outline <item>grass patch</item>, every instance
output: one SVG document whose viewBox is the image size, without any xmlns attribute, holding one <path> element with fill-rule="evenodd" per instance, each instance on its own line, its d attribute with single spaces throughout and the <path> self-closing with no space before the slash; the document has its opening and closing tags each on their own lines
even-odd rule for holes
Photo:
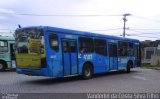
<svg viewBox="0 0 160 99">
<path fill-rule="evenodd" d="M 160 65 L 157 65 L 153 66 L 149 64 L 151 63 L 142 63 L 141 66 L 143 68 L 149 69 L 160 70 Z"/>
</svg>

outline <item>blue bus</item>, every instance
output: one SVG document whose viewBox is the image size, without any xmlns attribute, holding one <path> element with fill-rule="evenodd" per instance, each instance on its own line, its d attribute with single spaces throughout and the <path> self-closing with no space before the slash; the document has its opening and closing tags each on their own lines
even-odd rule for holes
<svg viewBox="0 0 160 99">
<path fill-rule="evenodd" d="M 54 77 L 54 78 L 70 76 L 81 75 L 85 79 L 91 78 L 93 74 L 123 70 L 129 73 L 131 68 L 139 67 L 141 63 L 140 48 L 140 44 L 139 40 L 119 37 L 99 34 L 79 31 L 72 30 L 53 27 L 45 26 L 34 26 L 32 27 L 28 27 L 20 28 L 15 31 L 15 42 L 16 50 L 15 54 L 16 58 L 17 73 L 22 74 L 37 76 L 43 76 Z"/>
</svg>

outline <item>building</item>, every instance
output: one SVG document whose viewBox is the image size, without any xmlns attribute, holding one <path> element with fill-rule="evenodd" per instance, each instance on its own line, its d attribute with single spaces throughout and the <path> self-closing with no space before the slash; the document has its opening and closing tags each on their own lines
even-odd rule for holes
<svg viewBox="0 0 160 99">
<path fill-rule="evenodd" d="M 153 53 L 151 56 L 151 65 L 156 66 L 154 65 L 160 66 L 160 46 L 159 44 L 156 50 L 154 55 Z"/>
<path fill-rule="evenodd" d="M 144 50 L 144 57 L 142 61 L 144 63 L 151 63 L 151 56 L 155 54 L 156 54 L 157 48 L 158 47 L 145 47 Z"/>
</svg>

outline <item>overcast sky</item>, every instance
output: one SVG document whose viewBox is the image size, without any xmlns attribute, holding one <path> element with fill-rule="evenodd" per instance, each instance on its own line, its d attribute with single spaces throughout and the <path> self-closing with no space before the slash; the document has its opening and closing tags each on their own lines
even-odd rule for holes
<svg viewBox="0 0 160 99">
<path fill-rule="evenodd" d="M 123 32 L 122 27 L 123 29 L 123 24 L 122 15 L 126 13 L 128 13 L 132 14 L 131 16 L 127 16 L 128 21 L 126 23 L 126 27 L 130 28 L 125 32 L 129 35 L 125 37 L 140 39 L 138 40 L 155 40 L 160 39 L 160 1 L 158 0 L 0 0 L 0 35 L 8 35 L 12 34 L 7 32 L 12 32 L 17 28 L 19 23 L 22 27 L 31 26 L 50 26 L 70 29 L 83 31 L 87 31 L 105 34 L 120 36 Z M 39 16 L 19 15 L 19 14 L 23 14 L 46 15 L 85 15 L 83 16 Z M 84 16 L 86 15 L 103 15 L 101 16 Z M 102 16 L 104 15 L 112 15 L 110 16 Z M 111 16 L 114 15 L 116 16 Z"/>
</svg>

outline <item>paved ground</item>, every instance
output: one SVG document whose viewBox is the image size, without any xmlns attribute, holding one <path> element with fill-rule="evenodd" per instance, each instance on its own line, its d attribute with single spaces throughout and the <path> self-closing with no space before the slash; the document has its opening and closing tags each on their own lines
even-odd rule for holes
<svg viewBox="0 0 160 99">
<path fill-rule="evenodd" d="M 131 73 L 129 74 L 122 72 L 117 72 L 104 74 L 96 75 L 92 79 L 88 80 L 83 80 L 79 77 L 74 77 L 59 79 L 53 79 L 45 77 L 30 76 L 22 75 L 16 73 L 12 71 L 0 72 L 0 93 L 80 93 L 101 92 L 105 92 L 109 93 L 114 92 L 118 93 L 121 92 L 128 92 L 126 93 L 135 92 L 142 92 L 140 93 L 146 92 L 150 92 L 155 93 L 160 92 L 160 71 L 148 69 L 144 69 L 136 68 L 138 69 L 133 69 Z"/>
</svg>

